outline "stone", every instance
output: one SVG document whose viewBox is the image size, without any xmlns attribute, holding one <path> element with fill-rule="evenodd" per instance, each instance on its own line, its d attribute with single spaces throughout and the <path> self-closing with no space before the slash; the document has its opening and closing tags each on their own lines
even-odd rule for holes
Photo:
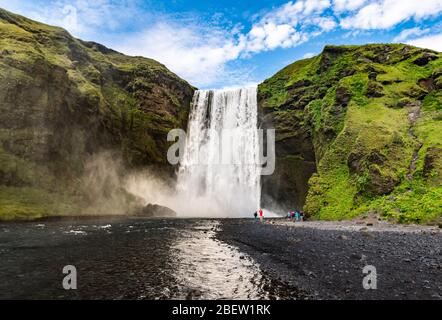
<svg viewBox="0 0 442 320">
<path fill-rule="evenodd" d="M 419 66 L 423 66 L 427 65 L 430 62 L 437 59 L 438 57 L 435 55 L 431 53 L 426 52 L 422 54 L 423 55 L 413 61 L 413 63 Z"/>
<path fill-rule="evenodd" d="M 424 165 L 423 172 L 425 177 L 429 178 L 432 173 L 437 171 L 438 175 L 442 174 L 442 148 L 438 147 L 429 147 L 426 152 L 424 160 Z"/>
<path fill-rule="evenodd" d="M 155 204 L 149 204 L 139 210 L 140 211 L 136 214 L 140 216 L 151 217 L 176 217 L 176 212 L 171 209 L 167 207 Z"/>
<path fill-rule="evenodd" d="M 351 98 L 351 95 L 347 88 L 343 87 L 338 87 L 336 90 L 336 102 L 338 105 L 347 106 Z"/>
<path fill-rule="evenodd" d="M 373 81 L 369 81 L 367 87 L 367 89 L 365 95 L 370 98 L 375 98 L 384 96 L 383 88 L 381 84 L 377 82 Z"/>
</svg>

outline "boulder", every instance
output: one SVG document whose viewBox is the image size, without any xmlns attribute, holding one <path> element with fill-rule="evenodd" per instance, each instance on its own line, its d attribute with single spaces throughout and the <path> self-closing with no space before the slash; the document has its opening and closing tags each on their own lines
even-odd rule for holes
<svg viewBox="0 0 442 320">
<path fill-rule="evenodd" d="M 428 148 L 425 155 L 424 162 L 423 173 L 425 178 L 435 184 L 439 184 L 442 183 L 442 177 L 441 179 L 442 171 L 442 148 L 434 146 Z"/>
<path fill-rule="evenodd" d="M 431 78 L 422 78 L 424 79 L 419 79 L 418 84 L 427 91 L 430 92 L 436 89 L 436 86 L 435 79 Z"/>
<path fill-rule="evenodd" d="M 414 59 L 413 63 L 419 66 L 424 66 L 428 64 L 430 62 L 434 60 L 438 59 L 438 56 L 432 53 L 426 52 L 419 57 L 415 60 Z"/>
<path fill-rule="evenodd" d="M 175 211 L 167 207 L 155 204 L 147 204 L 147 205 L 140 209 L 137 215 L 141 216 L 150 217 L 176 217 L 177 215 Z"/>
<path fill-rule="evenodd" d="M 336 99 L 335 97 L 336 104 L 344 106 L 347 106 L 351 98 L 351 95 L 348 89 L 344 87 L 338 87 L 336 90 Z"/>
<path fill-rule="evenodd" d="M 383 88 L 381 84 L 370 80 L 368 83 L 366 91 L 366 96 L 369 98 L 375 98 L 384 96 Z"/>
</svg>

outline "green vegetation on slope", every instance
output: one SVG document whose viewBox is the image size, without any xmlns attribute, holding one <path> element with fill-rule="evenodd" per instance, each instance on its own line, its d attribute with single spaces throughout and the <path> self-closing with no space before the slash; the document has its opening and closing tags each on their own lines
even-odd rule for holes
<svg viewBox="0 0 442 320">
<path fill-rule="evenodd" d="M 169 144 L 166 140 L 166 133 L 172 128 L 186 128 L 189 108 L 194 88 L 156 61 L 140 57 L 129 57 L 96 43 L 77 40 L 63 29 L 42 24 L 0 9 L 0 218 L 28 217 L 72 212 L 70 204 L 74 203 L 78 214 L 89 206 L 81 200 L 86 197 L 89 190 L 80 184 L 81 176 L 85 173 L 88 160 L 93 155 L 104 150 L 112 150 L 116 156 L 122 158 L 127 168 L 148 165 L 167 167 L 166 152 Z M 76 194 L 79 190 L 87 194 L 80 197 Z"/>
<path fill-rule="evenodd" d="M 401 44 L 388 45 L 376 44 L 363 46 L 329 46 L 318 56 L 296 62 L 282 70 L 259 86 L 260 111 L 265 122 L 277 129 L 277 143 L 284 149 L 276 156 L 283 158 L 290 154 L 296 154 L 308 140 L 314 148 L 316 171 L 308 180 L 308 193 L 304 208 L 307 213 L 318 219 L 346 219 L 369 212 L 379 212 L 385 217 L 401 222 L 432 222 L 442 218 L 442 139 L 442 54 Z M 309 133 L 300 139 L 298 134 L 300 130 Z M 292 167 L 293 174 L 299 174 L 299 167 Z M 296 138 L 290 144 L 286 144 L 291 135 Z"/>
</svg>

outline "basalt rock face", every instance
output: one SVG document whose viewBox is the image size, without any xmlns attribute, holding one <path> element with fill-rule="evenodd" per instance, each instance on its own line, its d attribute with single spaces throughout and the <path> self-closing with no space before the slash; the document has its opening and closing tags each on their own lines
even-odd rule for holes
<svg viewBox="0 0 442 320">
<path fill-rule="evenodd" d="M 274 175 L 262 177 L 263 205 L 281 211 L 302 207 L 310 217 L 321 219 L 343 219 L 376 211 L 399 222 L 430 222 L 440 220 L 442 215 L 441 159 L 442 127 L 441 53 L 400 44 L 375 44 L 362 46 L 327 46 L 320 55 L 293 63 L 259 85 L 258 94 L 260 123 L 262 128 L 276 128 L 276 167 Z"/>
<path fill-rule="evenodd" d="M 46 206 L 48 202 L 62 203 L 58 190 L 72 188 L 76 193 L 79 187 L 75 183 L 85 170 L 86 164 L 91 155 L 104 150 L 112 150 L 116 157 L 122 157 L 123 167 L 130 168 L 152 165 L 170 172 L 166 157 L 169 144 L 166 139 L 167 132 L 173 128 L 186 128 L 189 110 L 194 88 L 154 60 L 138 57 L 129 57 L 93 42 L 87 42 L 74 38 L 63 29 L 42 24 L 0 9 L 0 217 L 26 216 L 30 213 L 40 215 L 54 213 L 54 209 Z"/>
<path fill-rule="evenodd" d="M 288 111 L 264 113 L 262 108 L 260 108 L 261 113 L 260 118 L 260 126 L 265 129 L 270 128 L 276 128 L 276 142 L 275 150 L 276 156 L 275 172 L 271 175 L 266 175 L 262 176 L 262 204 L 267 208 L 274 210 L 281 211 L 284 207 L 291 208 L 301 208 L 304 204 L 308 189 L 307 181 L 316 170 L 315 155 L 314 148 L 310 133 L 302 124 L 302 111 Z"/>
</svg>

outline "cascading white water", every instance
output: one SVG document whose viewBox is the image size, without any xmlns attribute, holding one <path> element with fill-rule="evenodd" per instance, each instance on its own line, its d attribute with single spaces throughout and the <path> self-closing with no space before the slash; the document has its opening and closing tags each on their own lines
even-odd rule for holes
<svg viewBox="0 0 442 320">
<path fill-rule="evenodd" d="M 260 190 L 259 139 L 257 120 L 257 87 L 228 90 L 200 90 L 195 92 L 188 126 L 186 146 L 179 171 L 178 180 L 178 191 L 192 203 L 193 210 L 206 211 L 197 213 L 197 215 L 212 216 L 249 216 L 260 207 Z M 192 211 L 185 214 L 192 215 Z"/>
</svg>

